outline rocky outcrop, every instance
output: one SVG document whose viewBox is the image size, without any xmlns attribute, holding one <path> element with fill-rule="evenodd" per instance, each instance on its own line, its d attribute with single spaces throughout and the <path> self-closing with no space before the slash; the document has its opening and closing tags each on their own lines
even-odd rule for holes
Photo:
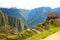
<svg viewBox="0 0 60 40">
<path fill-rule="evenodd" d="M 23 22 L 21 22 L 21 20 L 14 16 L 10 16 L 6 14 L 4 14 L 1 10 L 0 12 L 0 31 L 2 31 L 2 30 L 6 32 L 7 33 L 13 32 L 13 30 L 17 32 L 19 32 L 25 29 L 23 28 L 25 27 Z M 11 30 L 11 31 L 10 32 L 10 30 Z"/>
</svg>

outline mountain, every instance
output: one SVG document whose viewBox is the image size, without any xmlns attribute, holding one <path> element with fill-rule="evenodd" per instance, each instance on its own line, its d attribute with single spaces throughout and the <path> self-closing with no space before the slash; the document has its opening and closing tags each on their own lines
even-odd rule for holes
<svg viewBox="0 0 60 40">
<path fill-rule="evenodd" d="M 40 8 L 36 8 L 31 10 L 23 9 L 11 8 L 0 8 L 0 10 L 1 10 L 6 14 L 12 16 L 14 16 L 22 20 L 23 23 L 27 25 L 31 28 L 32 28 L 39 23 L 44 21 L 46 19 L 48 12 L 58 12 L 59 16 L 60 14 L 60 8 L 55 8 L 53 9 L 49 7 L 38 7 Z"/>
<path fill-rule="evenodd" d="M 25 9 L 21 9 L 22 11 L 23 12 L 28 16 L 31 10 Z"/>
<path fill-rule="evenodd" d="M 31 10 L 30 13 L 28 21 L 28 25 L 32 28 L 39 23 L 44 21 L 46 19 L 48 12 L 57 12 L 60 16 L 60 8 L 55 8 L 53 9 L 49 7 L 39 7 L 41 8 L 36 8 Z"/>
<path fill-rule="evenodd" d="M 31 10 L 28 21 L 28 25 L 32 28 L 39 23 L 45 20 L 47 16 L 48 12 L 50 12 L 52 9 L 49 7 L 39 7 L 41 8 L 36 8 L 32 10 Z"/>
<path fill-rule="evenodd" d="M 54 8 L 53 11 L 58 13 L 60 16 L 60 7 L 58 8 Z"/>
<path fill-rule="evenodd" d="M 15 8 L 0 8 L 0 10 L 1 10 L 6 14 L 13 16 L 20 17 L 19 14 L 20 16 L 19 11 L 19 10 Z"/>
<path fill-rule="evenodd" d="M 8 30 L 13 29 L 15 31 L 21 32 L 23 30 L 27 29 L 27 27 L 22 21 L 22 20 L 14 16 L 11 16 L 6 14 L 2 11 L 0 9 L 0 29 L 3 30 L 3 28 L 6 32 L 6 30 L 10 29 Z M 5 28 L 6 28 L 5 30 L 4 28 Z"/>
<path fill-rule="evenodd" d="M 0 8 L 0 10 L 4 12 L 4 14 L 11 15 L 9 16 L 14 16 L 20 19 L 22 19 L 23 23 L 27 24 L 26 23 L 27 15 L 24 13 L 23 13 L 21 9 L 13 8 Z"/>
</svg>

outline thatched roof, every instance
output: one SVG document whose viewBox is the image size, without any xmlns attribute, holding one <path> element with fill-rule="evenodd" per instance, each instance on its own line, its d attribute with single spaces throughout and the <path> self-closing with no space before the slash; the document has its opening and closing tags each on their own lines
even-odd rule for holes
<svg viewBox="0 0 60 40">
<path fill-rule="evenodd" d="M 48 15 L 48 17 L 58 17 L 59 16 L 57 12 L 49 12 Z"/>
</svg>

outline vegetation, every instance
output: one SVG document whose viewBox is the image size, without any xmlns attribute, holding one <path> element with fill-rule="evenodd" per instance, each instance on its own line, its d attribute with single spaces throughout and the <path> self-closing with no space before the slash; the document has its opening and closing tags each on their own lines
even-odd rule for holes
<svg viewBox="0 0 60 40">
<path fill-rule="evenodd" d="M 13 16 L 8 16 L 10 15 L 4 14 L 1 10 L 0 13 L 0 40 L 23 40 L 29 37 L 31 37 L 31 36 L 36 34 L 36 32 L 32 30 L 26 28 L 28 27 L 22 23 L 21 20 Z"/>
<path fill-rule="evenodd" d="M 48 30 L 46 30 L 42 32 L 39 34 L 37 34 L 31 37 L 26 39 L 27 40 L 37 40 L 45 38 L 49 35 L 54 33 L 60 30 L 60 27 L 58 27 L 52 24 L 47 25 L 51 28 Z"/>
<path fill-rule="evenodd" d="M 35 26 L 35 29 L 34 27 L 35 30 L 31 29 L 30 30 L 28 26 L 27 28 L 27 24 L 26 26 L 22 21 L 21 23 L 21 19 L 16 18 L 18 17 L 8 15 L 3 13 L 4 12 L 0 11 L 0 40 L 37 40 L 42 39 L 53 33 L 55 33 L 55 32 L 60 30 L 60 27 L 57 26 L 53 24 L 47 24 L 50 22 L 46 21 Z M 40 32 L 42 32 L 38 34 L 36 31 L 37 30 Z"/>
<path fill-rule="evenodd" d="M 0 12 L 0 39 L 3 40 L 7 40 L 12 39 L 10 40 L 14 39 L 18 39 L 19 37 L 19 31 L 20 33 L 23 29 L 24 31 L 24 26 L 25 27 L 27 26 L 26 25 L 20 26 L 23 24 L 20 19 L 17 18 L 17 17 L 6 15 L 8 14 L 4 14 L 1 10 Z M 25 29 L 28 29 L 26 27 Z"/>
</svg>

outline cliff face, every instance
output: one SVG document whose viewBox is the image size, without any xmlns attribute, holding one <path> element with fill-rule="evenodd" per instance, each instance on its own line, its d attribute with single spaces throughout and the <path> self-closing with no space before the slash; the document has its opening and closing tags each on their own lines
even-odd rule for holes
<svg viewBox="0 0 60 40">
<path fill-rule="evenodd" d="M 7 34 L 8 30 L 13 30 L 17 32 L 19 32 L 23 30 L 24 30 L 24 23 L 20 22 L 22 21 L 16 17 L 7 15 L 8 14 L 4 14 L 1 10 L 0 13 L 0 31 L 5 31 Z"/>
</svg>

